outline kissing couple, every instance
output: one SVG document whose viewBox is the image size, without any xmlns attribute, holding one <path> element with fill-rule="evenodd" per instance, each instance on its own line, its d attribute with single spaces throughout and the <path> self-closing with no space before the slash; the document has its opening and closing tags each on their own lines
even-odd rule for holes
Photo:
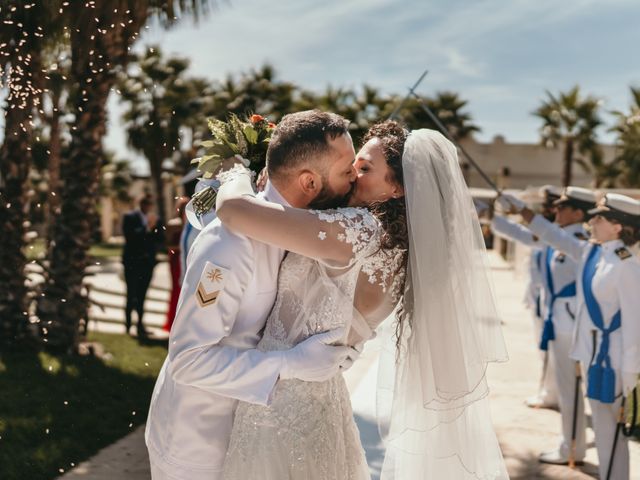
<svg viewBox="0 0 640 480">
<path fill-rule="evenodd" d="M 506 352 L 486 266 L 484 244 L 474 205 L 459 167 L 456 149 L 442 134 L 426 129 L 409 132 L 391 120 L 373 126 L 364 137 L 362 149 L 356 154 L 344 117 L 313 109 L 284 116 L 276 128 L 267 150 L 268 179 L 263 191 L 256 195 L 251 172 L 240 164 L 229 165 L 220 173 L 215 220 L 204 227 L 188 253 L 188 266 L 169 342 L 169 352 L 154 389 L 145 435 L 154 479 L 228 480 L 338 480 L 371 478 L 342 372 L 352 364 L 379 324 L 392 314 L 396 333 L 383 340 L 393 354 L 382 355 L 378 388 L 386 449 L 382 479 L 508 479 L 508 475 L 490 418 L 485 374 L 488 362 L 506 360 Z"/>
</svg>

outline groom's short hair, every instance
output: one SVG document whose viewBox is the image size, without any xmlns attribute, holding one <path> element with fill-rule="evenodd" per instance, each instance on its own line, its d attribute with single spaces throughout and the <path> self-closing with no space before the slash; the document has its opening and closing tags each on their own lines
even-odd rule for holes
<svg viewBox="0 0 640 480">
<path fill-rule="evenodd" d="M 266 157 L 269 176 L 281 174 L 308 163 L 321 158 L 323 153 L 330 149 L 329 140 L 348 133 L 349 122 L 341 116 L 337 114 L 314 109 L 285 115 L 276 127 L 269 144 Z M 324 164 L 317 166 L 321 169 L 325 168 Z"/>
</svg>

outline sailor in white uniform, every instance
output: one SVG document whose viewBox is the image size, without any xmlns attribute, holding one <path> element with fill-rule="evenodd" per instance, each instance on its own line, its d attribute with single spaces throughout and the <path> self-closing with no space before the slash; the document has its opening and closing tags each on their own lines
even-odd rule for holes
<svg viewBox="0 0 640 480">
<path fill-rule="evenodd" d="M 542 301 L 544 286 L 542 275 L 542 268 L 544 244 L 526 227 L 503 216 L 496 215 L 491 223 L 492 231 L 497 235 L 512 241 L 517 242 L 529 248 L 530 252 L 528 263 L 528 282 L 525 292 L 525 304 L 530 311 L 533 321 L 534 340 L 537 349 L 540 341 L 544 320 L 542 314 Z M 541 351 L 542 367 L 541 380 L 537 394 L 527 399 L 525 404 L 532 408 L 545 408 L 558 409 L 558 403 L 554 364 L 550 358 L 550 351 Z M 544 185 L 539 192 L 543 199 L 543 216 L 553 219 L 555 215 L 552 203 L 561 197 L 562 189 L 551 185 Z"/>
<path fill-rule="evenodd" d="M 526 209 L 522 211 L 523 218 L 530 223 L 528 227 L 541 238 L 579 263 L 577 286 L 576 330 L 571 353 L 572 358 L 581 362 L 586 379 L 587 396 L 590 403 L 599 461 L 600 479 L 629 480 L 629 457 L 627 437 L 621 434 L 618 423 L 623 399 L 636 387 L 640 366 L 640 296 L 638 290 L 640 283 L 640 259 L 628 249 L 638 241 L 640 228 L 640 202 L 624 195 L 610 193 L 603 197 L 596 208 L 589 211 L 593 242 L 582 240 L 558 228 L 541 217 Z"/>
<path fill-rule="evenodd" d="M 539 458 L 541 462 L 562 465 L 582 463 L 586 450 L 584 403 L 577 377 L 579 377 L 576 363 L 569 355 L 571 348 L 575 324 L 576 306 L 576 281 L 578 273 L 578 262 L 550 245 L 545 245 L 542 256 L 543 306 L 544 323 L 540 340 L 540 349 L 553 352 L 550 357 L 554 364 L 561 419 L 561 436 L 560 443 L 556 449 L 541 454 Z M 595 206 L 596 195 L 589 190 L 575 187 L 568 187 L 560 198 L 554 202 L 556 213 L 555 221 L 561 230 L 581 241 L 587 240 L 588 236 L 583 226 L 587 211 Z M 536 233 L 531 228 L 532 236 Z"/>
</svg>

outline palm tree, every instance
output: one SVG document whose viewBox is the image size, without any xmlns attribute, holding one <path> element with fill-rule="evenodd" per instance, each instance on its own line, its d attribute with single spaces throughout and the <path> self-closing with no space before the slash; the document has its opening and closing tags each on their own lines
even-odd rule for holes
<svg viewBox="0 0 640 480">
<path fill-rule="evenodd" d="M 357 145 L 360 144 L 362 138 L 368 129 L 374 124 L 389 118 L 395 106 L 395 97 L 381 94 L 377 88 L 364 84 L 361 90 L 356 94 L 354 109 L 354 116 L 352 120 L 351 132 Z"/>
<path fill-rule="evenodd" d="M 630 87 L 633 100 L 629 113 L 625 113 L 618 111 L 612 112 L 617 118 L 616 124 L 611 130 L 617 133 L 617 151 L 616 162 L 619 166 L 620 182 L 624 187 L 636 188 L 640 187 L 640 88 Z"/>
<path fill-rule="evenodd" d="M 540 133 L 542 145 L 549 148 L 556 148 L 561 145 L 563 146 L 563 164 L 562 185 L 567 186 L 571 184 L 573 163 L 576 158 L 576 153 L 582 156 L 582 165 L 590 162 L 597 166 L 601 153 L 597 141 L 596 129 L 602 124 L 599 114 L 600 102 L 597 98 L 590 96 L 583 98 L 580 93 L 579 87 L 575 86 L 566 93 L 562 92 L 557 96 L 547 92 L 547 98 L 533 114 L 543 121 Z"/>
<path fill-rule="evenodd" d="M 439 129 L 421 105 L 423 102 L 439 120 L 454 140 L 460 140 L 469 136 L 474 132 L 479 132 L 480 128 L 473 123 L 471 115 L 463 110 L 469 102 L 460 98 L 459 93 L 443 91 L 445 92 L 437 92 L 434 98 L 429 97 L 411 98 L 406 102 L 401 114 L 402 120 L 413 129 L 420 128 L 429 128 L 438 130 Z M 394 105 L 399 103 L 400 99 L 395 99 Z"/>
<path fill-rule="evenodd" d="M 53 227 L 58 212 L 59 212 L 61 184 L 60 173 L 63 142 L 62 138 L 65 131 L 65 126 L 64 116 L 67 111 L 66 105 L 69 98 L 69 90 L 66 80 L 69 73 L 71 61 L 67 42 L 59 42 L 55 49 L 47 53 L 49 57 L 48 63 L 49 67 L 44 77 L 46 87 L 43 91 L 42 108 L 39 115 L 48 128 L 48 186 L 50 194 L 47 199 L 46 206 L 47 238 L 49 244 L 52 239 Z M 45 103 L 49 106 L 48 111 L 44 110 Z"/>
<path fill-rule="evenodd" d="M 294 94 L 297 88 L 292 83 L 278 80 L 274 68 L 268 63 L 257 69 L 253 69 L 246 73 L 242 73 L 236 80 L 230 75 L 221 83 L 213 85 L 213 96 L 212 101 L 205 112 L 206 116 L 221 119 L 226 119 L 227 115 L 232 113 L 242 117 L 250 114 L 257 113 L 277 122 L 284 114 L 295 111 L 294 100 Z"/>
<path fill-rule="evenodd" d="M 163 164 L 172 161 L 175 153 L 180 151 L 182 128 L 195 119 L 206 125 L 201 109 L 200 94 L 201 82 L 192 83 L 185 75 L 189 63 L 188 59 L 173 57 L 165 60 L 160 49 L 156 47 L 151 47 L 143 54 L 133 57 L 137 68 L 131 72 L 123 72 L 118 83 L 118 88 L 122 101 L 128 104 L 128 109 L 123 115 L 129 145 L 144 155 L 149 163 L 151 174 L 154 184 L 160 218 L 165 218 L 162 174 L 164 169 Z"/>
<path fill-rule="evenodd" d="M 0 343 L 7 345 L 17 343 L 26 338 L 29 313 L 28 308 L 28 293 L 25 284 L 25 273 L 26 259 L 23 252 L 27 209 L 28 208 L 27 185 L 32 156 L 31 148 L 35 111 L 39 104 L 42 85 L 42 61 L 41 52 L 49 40 L 56 38 L 54 28 L 45 39 L 44 28 L 51 25 L 52 12 L 55 2 L 18 2 L 4 2 L 0 11 L 2 26 L 0 30 L 0 49 L 4 53 L 0 67 L 0 77 L 7 89 L 4 141 L 0 149 L 0 246 Z"/>
<path fill-rule="evenodd" d="M 95 230 L 96 202 L 100 167 L 103 162 L 102 139 L 106 130 L 106 103 L 111 89 L 115 83 L 118 69 L 126 65 L 129 58 L 129 50 L 150 16 L 157 18 L 165 26 L 172 25 L 179 16 L 198 16 L 207 10 L 209 0 L 113 0 L 109 2 L 81 2 L 66 9 L 65 15 L 71 48 L 72 64 L 69 78 L 73 88 L 72 101 L 75 118 L 72 123 L 69 156 L 61 165 L 61 176 L 64 180 L 59 218 L 54 228 L 52 247 L 49 253 L 50 264 L 42 295 L 38 300 L 37 315 L 42 325 L 47 325 L 47 329 L 42 331 L 46 343 L 53 348 L 69 351 L 75 350 L 79 341 L 80 324 L 87 321 L 88 300 L 83 284 L 88 258 L 87 253 Z"/>
</svg>

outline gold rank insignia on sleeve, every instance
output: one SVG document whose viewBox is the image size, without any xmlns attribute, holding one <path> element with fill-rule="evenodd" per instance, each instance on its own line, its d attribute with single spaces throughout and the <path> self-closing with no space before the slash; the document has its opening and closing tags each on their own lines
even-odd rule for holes
<svg viewBox="0 0 640 480">
<path fill-rule="evenodd" d="M 616 248 L 615 252 L 620 259 L 624 260 L 631 257 L 632 255 L 625 247 L 621 247 L 617 249 Z"/>
<path fill-rule="evenodd" d="M 229 271 L 226 269 L 207 261 L 203 270 L 196 290 L 195 295 L 200 307 L 204 307 L 216 304 L 219 295 L 222 293 Z"/>
</svg>

